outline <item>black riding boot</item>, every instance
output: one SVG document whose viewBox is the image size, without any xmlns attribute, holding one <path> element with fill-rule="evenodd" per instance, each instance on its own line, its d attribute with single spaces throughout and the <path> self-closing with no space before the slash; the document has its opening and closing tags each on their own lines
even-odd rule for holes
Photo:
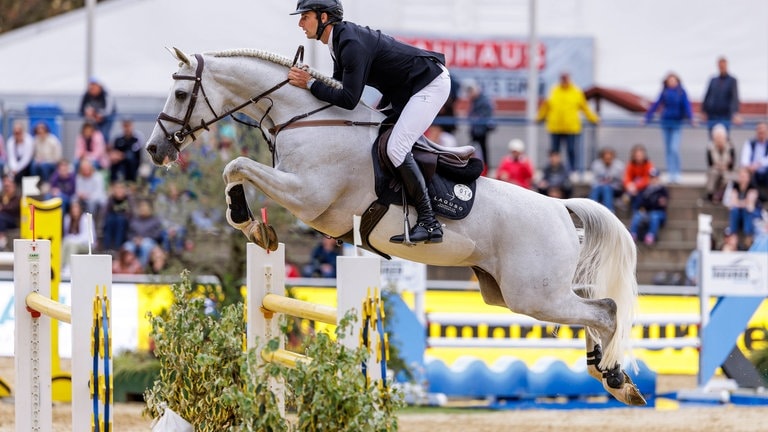
<svg viewBox="0 0 768 432">
<path fill-rule="evenodd" d="M 414 243 L 420 242 L 435 243 L 442 243 L 443 233 L 441 225 L 437 220 L 433 212 L 424 178 L 412 154 L 408 153 L 403 163 L 396 169 L 400 176 L 407 196 L 418 212 L 417 222 L 411 229 L 409 233 L 409 240 Z M 403 243 L 405 240 L 405 234 L 390 237 L 390 242 L 397 243 Z"/>
</svg>

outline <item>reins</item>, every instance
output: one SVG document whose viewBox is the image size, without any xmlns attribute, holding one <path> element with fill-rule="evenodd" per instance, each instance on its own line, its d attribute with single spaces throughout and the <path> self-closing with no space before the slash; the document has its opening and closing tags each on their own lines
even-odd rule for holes
<svg viewBox="0 0 768 432">
<path fill-rule="evenodd" d="M 262 124 L 275 103 L 268 96 L 289 83 L 289 79 L 284 80 L 262 93 L 247 100 L 222 114 L 217 114 L 206 94 L 202 81 L 202 75 L 204 68 L 204 57 L 200 54 L 195 54 L 197 65 L 194 76 L 174 73 L 172 76 L 174 80 L 190 80 L 195 82 L 190 97 L 190 101 L 183 119 L 171 116 L 162 111 L 158 116 L 156 121 L 169 142 L 180 152 L 180 146 L 189 135 L 196 140 L 195 133 L 201 130 L 210 130 L 209 126 L 227 117 L 231 117 L 236 122 L 259 129 L 272 155 L 272 163 L 274 167 L 276 160 L 276 137 L 283 130 L 302 127 L 325 126 L 381 126 L 382 122 L 361 122 L 346 120 L 316 120 L 300 121 L 310 116 L 333 106 L 329 104 L 305 113 L 297 115 L 283 123 L 269 128 L 268 132 L 273 136 L 272 140 L 265 132 Z M 266 109 L 260 120 L 254 123 L 247 122 L 237 118 L 234 114 L 249 105 L 257 103 L 262 100 L 268 100 L 270 104 Z M 189 122 L 198 99 L 198 93 L 201 93 L 203 98 L 214 117 L 208 120 L 202 119 L 199 125 L 193 127 Z M 304 45 L 299 45 L 291 66 L 295 66 L 303 61 L 304 53 Z M 162 121 L 170 122 L 181 126 L 176 132 L 169 132 Z"/>
</svg>

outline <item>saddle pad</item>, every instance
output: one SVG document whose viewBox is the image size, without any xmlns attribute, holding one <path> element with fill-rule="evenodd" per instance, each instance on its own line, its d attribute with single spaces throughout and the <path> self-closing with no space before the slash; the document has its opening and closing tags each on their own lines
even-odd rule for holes
<svg viewBox="0 0 768 432">
<path fill-rule="evenodd" d="M 454 220 L 461 219 L 467 216 L 471 210 L 474 200 L 477 175 L 474 175 L 477 167 L 469 170 L 474 172 L 461 180 L 448 179 L 443 175 L 447 173 L 440 169 L 429 178 L 424 178 L 428 186 L 428 191 L 434 212 L 439 216 Z M 375 146 L 373 146 L 372 153 L 375 181 L 375 190 L 378 197 L 377 202 L 387 205 L 393 204 L 402 206 L 402 186 L 399 180 L 394 178 L 387 170 L 383 169 L 380 163 L 380 155 Z M 475 159 L 480 165 L 483 163 Z"/>
</svg>

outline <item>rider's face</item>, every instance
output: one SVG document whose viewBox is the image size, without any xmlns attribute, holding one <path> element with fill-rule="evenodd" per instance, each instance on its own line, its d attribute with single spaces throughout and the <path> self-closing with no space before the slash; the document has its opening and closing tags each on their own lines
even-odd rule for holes
<svg viewBox="0 0 768 432">
<path fill-rule="evenodd" d="M 316 39 L 319 24 L 317 18 L 317 14 L 313 11 L 309 11 L 301 14 L 299 22 L 299 27 L 303 29 L 308 39 Z"/>
</svg>

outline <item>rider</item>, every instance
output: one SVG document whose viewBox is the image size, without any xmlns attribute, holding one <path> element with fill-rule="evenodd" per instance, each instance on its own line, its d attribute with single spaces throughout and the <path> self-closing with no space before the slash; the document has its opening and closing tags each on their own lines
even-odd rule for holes
<svg viewBox="0 0 768 432">
<path fill-rule="evenodd" d="M 442 54 L 424 50 L 402 43 L 381 32 L 343 20 L 343 9 L 340 0 L 298 0 L 297 9 L 291 15 L 301 14 L 299 25 L 304 31 L 308 39 L 316 39 L 329 46 L 334 63 L 333 78 L 342 83 L 342 88 L 336 89 L 314 80 L 306 70 L 293 66 L 288 75 L 289 82 L 295 86 L 308 89 L 319 99 L 350 110 L 359 103 L 365 84 L 376 88 L 399 117 L 388 140 L 387 154 L 402 179 L 406 192 L 418 213 L 417 223 L 409 232 L 409 241 L 439 243 L 443 237 L 442 225 L 435 218 L 423 176 L 411 152 L 412 145 L 428 128 L 447 99 L 450 89 L 450 77 Z M 394 236 L 389 241 L 402 244 L 406 239 L 403 234 Z"/>
</svg>

